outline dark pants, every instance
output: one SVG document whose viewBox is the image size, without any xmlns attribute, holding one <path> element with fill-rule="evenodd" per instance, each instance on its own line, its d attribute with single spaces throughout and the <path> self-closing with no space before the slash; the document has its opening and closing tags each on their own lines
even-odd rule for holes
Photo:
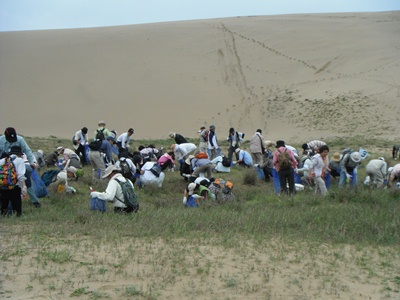
<svg viewBox="0 0 400 300">
<path fill-rule="evenodd" d="M 269 167 L 267 166 L 262 169 L 262 170 L 264 174 L 265 180 L 266 181 L 270 181 L 270 180 L 272 176 L 272 169 Z"/>
<path fill-rule="evenodd" d="M 282 169 L 277 173 L 279 174 L 280 186 L 281 193 L 285 193 L 286 194 L 290 193 L 291 194 L 295 194 L 296 190 L 295 192 L 294 172 L 294 169 L 292 168 L 288 169 Z M 288 191 L 287 184 L 289 185 L 289 189 Z"/>
<path fill-rule="evenodd" d="M 17 217 L 21 216 L 22 212 L 21 188 L 17 186 L 14 189 L 10 190 L 0 190 L 1 213 L 1 215 L 6 215 L 7 213 L 9 202 L 11 202 L 12 208 L 16 211 L 17 215 Z"/>
<path fill-rule="evenodd" d="M 139 204 L 138 204 L 134 207 L 128 207 L 124 208 L 118 207 L 114 207 L 114 212 L 117 213 L 132 213 L 132 212 L 136 213 L 139 209 Z"/>
<path fill-rule="evenodd" d="M 86 161 L 85 148 L 82 144 L 79 144 L 79 146 L 75 151 L 76 154 L 81 157 L 82 164 L 85 165 L 89 163 Z"/>
<path fill-rule="evenodd" d="M 167 168 L 171 168 L 172 167 L 172 163 L 171 160 L 167 160 L 162 166 L 161 164 L 161 170 L 163 171 L 167 169 Z"/>
<path fill-rule="evenodd" d="M 230 146 L 228 150 L 228 158 L 230 162 L 232 162 L 233 154 L 235 153 L 235 157 L 237 161 L 237 156 L 235 152 L 236 151 L 235 150 L 239 147 L 235 146 L 236 147 Z"/>
</svg>

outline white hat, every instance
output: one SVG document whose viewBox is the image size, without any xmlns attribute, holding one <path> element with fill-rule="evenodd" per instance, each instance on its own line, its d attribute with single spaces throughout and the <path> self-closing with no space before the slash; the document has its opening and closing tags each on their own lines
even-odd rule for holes
<svg viewBox="0 0 400 300">
<path fill-rule="evenodd" d="M 353 162 L 358 163 L 361 161 L 361 156 L 359 152 L 353 152 L 350 154 L 350 158 Z"/>
<path fill-rule="evenodd" d="M 63 150 L 65 149 L 61 146 L 60 146 L 56 148 L 56 151 L 59 153 Z"/>
<path fill-rule="evenodd" d="M 240 148 L 236 148 L 235 150 L 235 154 L 236 153 L 240 152 L 241 149 Z"/>
<path fill-rule="evenodd" d="M 67 172 L 71 172 L 74 176 L 75 177 L 76 177 L 76 173 L 77 169 L 73 166 L 71 166 L 66 169 Z"/>
<path fill-rule="evenodd" d="M 195 189 L 197 185 L 195 184 L 197 183 L 190 183 L 188 186 L 189 195 L 193 195 Z"/>
<path fill-rule="evenodd" d="M 39 149 L 38 152 L 39 153 L 42 155 L 44 154 L 42 150 Z"/>
<path fill-rule="evenodd" d="M 112 165 L 108 166 L 105 170 L 105 172 L 103 176 L 101 177 L 104 179 L 108 177 L 112 172 L 118 170 L 114 165 Z"/>
<path fill-rule="evenodd" d="M 380 157 L 377 159 L 384 161 L 385 161 L 385 158 L 384 157 Z"/>
<path fill-rule="evenodd" d="M 389 167 L 388 170 L 389 173 L 393 171 L 393 167 Z"/>
<path fill-rule="evenodd" d="M 175 137 L 175 133 L 174 132 L 170 132 L 169 135 L 170 138 L 174 138 Z"/>
<path fill-rule="evenodd" d="M 101 119 L 98 123 L 98 125 L 106 125 L 106 123 L 102 120 Z"/>
</svg>

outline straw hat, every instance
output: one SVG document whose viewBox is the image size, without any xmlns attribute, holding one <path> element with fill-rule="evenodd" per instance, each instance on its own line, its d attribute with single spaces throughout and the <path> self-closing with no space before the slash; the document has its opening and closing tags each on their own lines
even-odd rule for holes
<svg viewBox="0 0 400 300">
<path fill-rule="evenodd" d="M 333 155 L 332 159 L 330 160 L 334 161 L 339 162 L 341 158 L 341 156 L 339 152 L 335 152 Z"/>
</svg>

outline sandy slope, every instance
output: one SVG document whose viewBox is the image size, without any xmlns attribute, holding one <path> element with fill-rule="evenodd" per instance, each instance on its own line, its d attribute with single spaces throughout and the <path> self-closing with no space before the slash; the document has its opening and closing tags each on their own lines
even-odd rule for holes
<svg viewBox="0 0 400 300">
<path fill-rule="evenodd" d="M 54 136 L 69 137 L 83 126 L 89 127 L 91 134 L 100 119 L 106 120 L 108 128 L 122 132 L 133 126 L 136 130 L 136 138 L 165 138 L 170 130 L 195 138 L 197 129 L 203 124 L 216 124 L 220 138 L 224 137 L 231 126 L 251 136 L 257 128 L 263 129 L 265 138 L 298 142 L 331 136 L 347 136 L 355 134 L 395 139 L 399 133 L 400 95 L 400 11 L 395 12 L 267 16 L 204 20 L 102 28 L 0 33 L 0 62 L 1 126 L 16 126 L 18 133 L 31 136 Z"/>
</svg>

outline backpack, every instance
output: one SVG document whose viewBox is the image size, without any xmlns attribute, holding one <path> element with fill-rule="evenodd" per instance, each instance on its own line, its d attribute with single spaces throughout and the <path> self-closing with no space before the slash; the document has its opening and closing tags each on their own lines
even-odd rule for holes
<svg viewBox="0 0 400 300">
<path fill-rule="evenodd" d="M 42 181 L 44 182 L 45 186 L 49 186 L 53 181 L 53 178 L 62 170 L 49 170 L 45 172 L 44 172 L 41 177 Z"/>
<path fill-rule="evenodd" d="M 121 200 L 117 198 L 120 201 L 124 203 L 127 207 L 131 207 L 136 208 L 138 209 L 139 203 L 139 199 L 137 195 L 134 190 L 134 189 L 129 180 L 127 180 L 124 182 L 122 182 L 116 178 L 115 179 L 119 184 L 121 186 L 124 197 L 124 200 L 122 201 Z"/>
<path fill-rule="evenodd" d="M 282 169 L 289 169 L 291 166 L 291 160 L 286 148 L 285 148 L 284 152 L 280 152 L 278 149 L 279 154 L 278 157 L 278 164 L 281 170 Z"/>
<path fill-rule="evenodd" d="M 159 177 L 161 173 L 161 168 L 159 164 L 158 163 L 154 163 L 154 165 L 152 167 L 149 171 L 152 173 L 157 177 Z"/>
<path fill-rule="evenodd" d="M 105 138 L 104 132 L 105 128 L 100 129 L 102 130 L 97 129 L 96 131 L 96 135 L 95 139 L 100 140 L 104 140 Z"/>
<path fill-rule="evenodd" d="M 208 157 L 207 153 L 203 152 L 198 152 L 195 156 L 196 159 L 207 159 Z"/>
<path fill-rule="evenodd" d="M 121 158 L 120 160 L 120 164 L 119 166 L 121 170 L 122 175 L 126 178 L 128 178 L 132 177 L 132 174 L 131 169 L 126 159 L 125 158 Z"/>
<path fill-rule="evenodd" d="M 10 190 L 14 189 L 17 184 L 18 180 L 17 177 L 17 173 L 13 162 L 10 157 L 6 157 L 8 158 L 5 158 L 4 164 L 0 166 L 0 189 L 5 190 Z"/>
<path fill-rule="evenodd" d="M 214 184 L 220 187 L 223 194 L 230 194 L 233 187 L 233 183 L 229 181 L 224 180 L 220 178 L 214 181 Z"/>
<path fill-rule="evenodd" d="M 345 155 L 349 154 L 348 159 L 350 158 L 350 154 L 353 152 L 355 152 L 350 148 L 345 148 L 342 152 L 342 156 L 339 162 L 339 166 L 341 164 L 345 156 Z M 346 162 L 345 163 L 346 165 Z"/>
<path fill-rule="evenodd" d="M 224 167 L 229 167 L 231 166 L 231 162 L 230 162 L 228 157 L 224 156 L 223 155 L 222 161 L 223 162 L 221 162 Z"/>
<path fill-rule="evenodd" d="M 205 130 L 207 131 L 204 131 L 204 135 L 203 133 L 202 136 L 206 143 L 207 141 L 208 143 L 209 137 L 209 130 Z"/>
</svg>

